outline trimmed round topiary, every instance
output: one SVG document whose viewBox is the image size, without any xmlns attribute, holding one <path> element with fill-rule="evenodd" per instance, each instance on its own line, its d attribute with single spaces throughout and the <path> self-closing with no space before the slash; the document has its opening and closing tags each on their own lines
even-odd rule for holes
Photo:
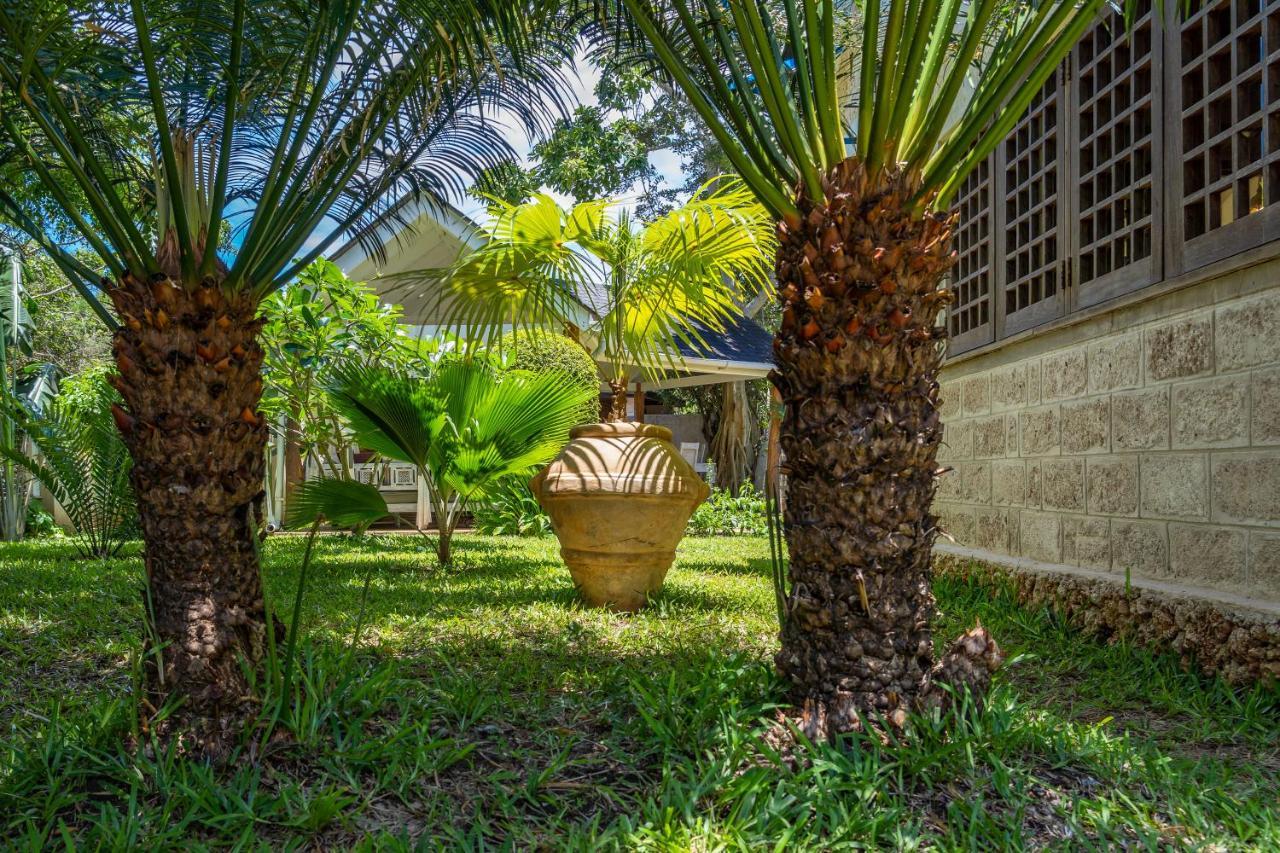
<svg viewBox="0 0 1280 853">
<path fill-rule="evenodd" d="M 596 363 L 581 345 L 563 335 L 547 331 L 522 331 L 508 334 L 501 339 L 500 348 L 510 369 L 521 369 L 539 373 L 559 371 L 567 375 L 571 381 L 593 391 L 597 394 L 584 403 L 575 423 L 582 424 L 600 422 L 601 416 L 599 400 L 600 378 Z"/>
</svg>

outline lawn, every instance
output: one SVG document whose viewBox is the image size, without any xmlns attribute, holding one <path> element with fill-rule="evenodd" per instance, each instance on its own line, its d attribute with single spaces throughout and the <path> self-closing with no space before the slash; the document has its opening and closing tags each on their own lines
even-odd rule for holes
<svg viewBox="0 0 1280 853">
<path fill-rule="evenodd" d="M 642 614 L 627 616 L 581 609 L 552 541 L 461 537 L 454 568 L 443 573 L 415 538 L 322 538 L 304 616 L 311 637 L 300 666 L 308 697 L 267 744 L 254 742 L 235 771 L 219 771 L 146 748 L 130 750 L 141 603 L 137 550 L 107 565 L 78 561 L 66 543 L 0 547 L 0 847 L 245 847 L 746 849 L 1110 847 L 1207 846 L 1225 849 L 1280 848 L 1280 694 L 1275 687 L 1236 690 L 1186 674 L 1170 659 L 1082 638 L 1047 613 L 1020 610 L 1010 595 L 957 576 L 938 582 L 943 640 L 979 617 L 1012 655 L 985 710 L 963 712 L 948 731 L 926 719 L 903 745 L 862 737 L 814 750 L 796 768 L 779 765 L 759 741 L 783 693 L 768 664 L 776 630 L 765 539 L 687 539 L 662 595 Z M 303 542 L 277 536 L 265 551 L 268 591 L 278 608 L 292 595 Z M 367 567 L 374 570 L 367 631 L 352 665 L 343 665 Z"/>
</svg>

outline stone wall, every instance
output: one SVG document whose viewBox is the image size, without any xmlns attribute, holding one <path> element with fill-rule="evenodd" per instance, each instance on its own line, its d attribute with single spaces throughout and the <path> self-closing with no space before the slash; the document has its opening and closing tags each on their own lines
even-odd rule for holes
<svg viewBox="0 0 1280 853">
<path fill-rule="evenodd" d="M 1200 281 L 1184 281 L 1154 294 L 947 362 L 942 375 L 944 442 L 939 459 L 953 470 L 941 476 L 936 505 L 945 529 L 963 546 L 1050 563 L 1173 582 L 1269 601 L 1280 601 L 1280 259 L 1272 259 Z"/>
</svg>

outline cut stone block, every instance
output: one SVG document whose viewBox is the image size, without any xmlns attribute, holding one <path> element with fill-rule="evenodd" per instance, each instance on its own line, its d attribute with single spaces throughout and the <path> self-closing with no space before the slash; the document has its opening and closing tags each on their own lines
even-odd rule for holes
<svg viewBox="0 0 1280 853">
<path fill-rule="evenodd" d="M 1143 456 L 1140 461 L 1141 514 L 1145 517 L 1188 518 L 1208 518 L 1208 469 L 1206 457 L 1201 454 L 1152 454 Z"/>
</svg>

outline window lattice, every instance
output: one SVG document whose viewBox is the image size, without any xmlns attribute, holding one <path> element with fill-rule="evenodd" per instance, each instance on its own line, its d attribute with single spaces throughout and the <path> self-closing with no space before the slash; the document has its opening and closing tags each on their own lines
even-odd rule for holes
<svg viewBox="0 0 1280 853">
<path fill-rule="evenodd" d="M 1079 116 L 1078 281 L 1083 285 L 1152 256 L 1154 223 L 1153 204 L 1153 130 L 1154 112 L 1153 77 L 1161 72 L 1153 57 L 1153 46 L 1159 35 L 1150 0 L 1142 0 L 1131 32 L 1127 36 L 1122 15 L 1112 13 L 1080 41 L 1076 48 Z"/>
<path fill-rule="evenodd" d="M 1004 143 L 1005 201 L 1005 250 L 1004 307 L 1007 317 L 1053 300 L 1059 289 L 1058 201 L 1059 147 L 1058 109 L 1060 98 L 1056 73 L 1041 89 Z"/>
<path fill-rule="evenodd" d="M 1180 27 L 1182 80 L 1180 105 L 1183 179 L 1182 225 L 1184 238 L 1189 241 L 1257 213 L 1280 200 L 1280 0 L 1264 4 L 1263 0 L 1219 0 L 1195 5 Z"/>
<path fill-rule="evenodd" d="M 957 197 L 956 207 L 959 217 L 955 243 L 958 259 L 953 271 L 953 286 L 954 300 L 948 312 L 949 333 L 953 339 L 979 331 L 990 324 L 992 311 L 991 294 L 993 245 L 992 220 L 992 158 L 988 157 L 971 172 L 961 184 Z"/>
</svg>

